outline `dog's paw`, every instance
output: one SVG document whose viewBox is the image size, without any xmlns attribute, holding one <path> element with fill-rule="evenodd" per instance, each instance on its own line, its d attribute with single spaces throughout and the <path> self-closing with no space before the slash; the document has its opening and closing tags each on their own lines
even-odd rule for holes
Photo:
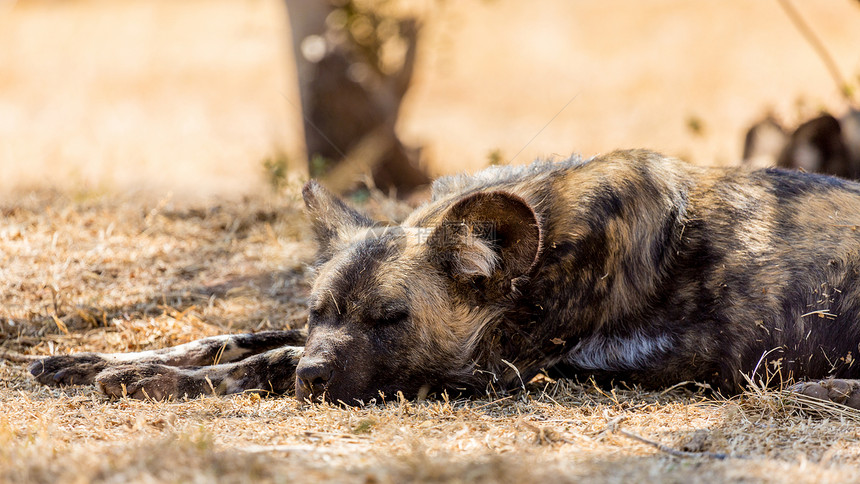
<svg viewBox="0 0 860 484">
<path fill-rule="evenodd" d="M 788 391 L 801 394 L 816 399 L 835 402 L 856 409 L 860 409 L 860 380 L 848 379 L 826 379 L 824 380 L 798 383 L 788 388 Z"/>
<path fill-rule="evenodd" d="M 190 370 L 158 364 L 128 364 L 111 367 L 96 376 L 95 382 L 99 389 L 105 394 L 112 397 L 129 397 L 139 399 L 165 400 L 169 398 L 194 397 L 203 393 L 201 386 L 186 374 Z"/>
<path fill-rule="evenodd" d="M 108 362 L 100 356 L 92 353 L 83 353 L 79 354 L 50 356 L 33 362 L 28 369 L 38 382 L 51 386 L 64 385 L 83 385 L 92 384 L 96 376 L 108 366 Z"/>
</svg>

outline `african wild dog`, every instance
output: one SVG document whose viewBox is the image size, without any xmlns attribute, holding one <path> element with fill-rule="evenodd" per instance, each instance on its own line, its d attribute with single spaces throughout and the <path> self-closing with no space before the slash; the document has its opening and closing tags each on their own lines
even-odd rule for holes
<svg viewBox="0 0 860 484">
<path fill-rule="evenodd" d="M 748 131 L 745 138 L 743 156 L 743 163 L 750 166 L 775 166 L 833 175 L 855 180 L 860 179 L 860 111 L 851 110 L 839 119 L 829 114 L 824 113 L 799 125 L 793 132 L 788 133 L 772 115 L 753 125 Z"/>
<path fill-rule="evenodd" d="M 795 387 L 804 393 L 858 405 L 860 323 L 860 184 L 826 176 L 779 170 L 713 169 L 696 167 L 649 151 L 620 151 L 585 161 L 537 162 L 528 166 L 490 168 L 475 175 L 442 178 L 433 185 L 433 199 L 395 227 L 378 226 L 311 181 L 303 192 L 319 246 L 316 279 L 311 293 L 307 340 L 295 332 L 215 337 L 182 347 L 135 355 L 55 356 L 33 363 L 30 371 L 44 383 L 98 383 L 107 394 L 162 397 L 261 389 L 282 392 L 295 385 L 297 397 L 354 403 L 401 392 L 409 398 L 426 392 L 516 388 L 542 371 L 659 387 L 690 380 L 702 381 L 727 394 L 740 390 L 747 374 L 777 372 L 779 383 L 833 377 L 838 380 Z"/>
</svg>

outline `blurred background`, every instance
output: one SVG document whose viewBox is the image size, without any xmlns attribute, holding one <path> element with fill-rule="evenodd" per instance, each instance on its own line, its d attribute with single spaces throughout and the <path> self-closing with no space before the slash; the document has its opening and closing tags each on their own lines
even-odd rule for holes
<svg viewBox="0 0 860 484">
<path fill-rule="evenodd" d="M 0 190 L 7 195 L 40 188 L 93 192 L 170 191 L 180 198 L 234 197 L 278 186 L 292 177 L 323 176 L 336 190 L 349 191 L 357 181 L 405 195 L 432 176 L 502 163 L 526 163 L 539 156 L 593 155 L 619 148 L 647 147 L 703 165 L 740 164 L 748 128 L 769 116 L 789 136 L 794 128 L 826 110 L 843 123 L 851 117 L 860 77 L 860 2 L 850 0 L 797 1 L 792 14 L 780 0 L 637 1 L 633 0 L 459 0 L 316 0 L 0 0 Z"/>
</svg>

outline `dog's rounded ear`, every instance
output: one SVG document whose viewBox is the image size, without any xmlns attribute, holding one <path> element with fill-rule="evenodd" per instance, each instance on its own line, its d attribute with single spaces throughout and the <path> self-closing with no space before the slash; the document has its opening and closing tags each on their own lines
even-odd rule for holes
<svg viewBox="0 0 860 484">
<path fill-rule="evenodd" d="M 324 259 L 328 259 L 336 249 L 337 243 L 347 239 L 349 235 L 362 228 L 367 228 L 375 226 L 373 221 L 348 206 L 340 199 L 327 190 L 315 180 L 311 180 L 303 187 L 302 194 L 318 246 L 319 256 Z"/>
<path fill-rule="evenodd" d="M 476 193 L 466 196 L 452 205 L 427 241 L 432 258 L 441 264 L 444 270 L 456 278 L 497 280 L 508 285 L 516 279 L 528 275 L 535 264 L 541 251 L 542 229 L 537 215 L 528 203 L 519 196 L 502 191 Z"/>
</svg>

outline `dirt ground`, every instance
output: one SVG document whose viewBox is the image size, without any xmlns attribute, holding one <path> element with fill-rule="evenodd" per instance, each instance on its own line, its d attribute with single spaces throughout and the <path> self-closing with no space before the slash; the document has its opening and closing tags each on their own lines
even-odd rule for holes
<svg viewBox="0 0 860 484">
<path fill-rule="evenodd" d="M 312 248 L 299 197 L 301 138 L 283 5 L 273 0 L 154 0 L 0 1 L 0 351 L 31 355 L 158 348 L 220 333 L 304 325 Z M 526 392 L 467 400 L 396 401 L 360 409 L 299 405 L 294 399 L 243 395 L 164 402 L 107 399 L 90 387 L 50 388 L 39 386 L 26 374 L 24 363 L 0 359 L 0 482 L 447 482 L 719 482 L 860 482 L 859 414 L 833 406 L 820 408 L 773 392 L 752 391 L 727 401 L 693 385 L 656 393 L 627 388 L 599 389 L 588 383 L 535 381 Z M 427 41 L 399 128 L 405 139 L 425 146 L 426 161 L 435 173 L 483 166 L 494 149 L 515 162 L 578 150 L 587 155 L 629 145 L 656 148 L 705 164 L 730 164 L 738 158 L 744 126 L 770 109 L 789 123 L 823 106 L 844 109 L 826 72 L 775 2 L 634 2 L 630 0 L 528 3 L 496 0 L 423 3 Z M 803 8 L 847 77 L 860 75 L 860 10 L 848 1 L 824 0 Z M 289 154 L 297 168 L 281 191 L 270 190 L 262 162 L 279 151 Z M 395 218 L 399 207 L 383 199 L 366 206 L 380 218 Z M 670 446 L 661 450 L 635 438 Z M 670 455 L 684 448 L 694 455 Z"/>
</svg>

